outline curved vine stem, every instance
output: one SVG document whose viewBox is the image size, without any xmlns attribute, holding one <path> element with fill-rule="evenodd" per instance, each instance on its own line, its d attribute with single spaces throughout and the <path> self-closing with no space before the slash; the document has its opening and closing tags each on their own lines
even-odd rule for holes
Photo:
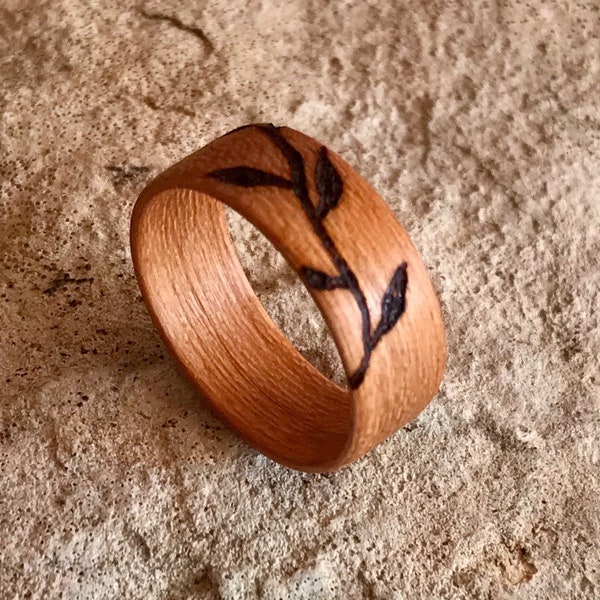
<svg viewBox="0 0 600 600">
<path fill-rule="evenodd" d="M 315 175 L 315 183 L 319 196 L 319 202 L 315 205 L 311 200 L 308 188 L 305 163 L 301 153 L 288 142 L 278 127 L 271 124 L 261 124 L 255 126 L 270 139 L 283 155 L 290 169 L 290 181 L 283 177 L 252 168 L 241 166 L 217 170 L 207 174 L 212 178 L 243 187 L 274 186 L 291 189 L 298 200 L 314 231 L 338 271 L 334 276 L 309 267 L 301 267 L 300 274 L 308 285 L 319 290 L 346 289 L 351 293 L 361 314 L 361 325 L 363 356 L 358 367 L 348 378 L 350 389 L 356 389 L 363 382 L 373 351 L 384 335 L 390 331 L 404 312 L 406 307 L 407 263 L 403 262 L 395 271 L 382 299 L 380 321 L 373 332 L 371 316 L 364 293 L 354 273 L 332 239 L 324 222 L 329 212 L 337 207 L 343 194 L 343 180 L 329 159 L 326 148 L 322 146 L 319 150 Z"/>
</svg>

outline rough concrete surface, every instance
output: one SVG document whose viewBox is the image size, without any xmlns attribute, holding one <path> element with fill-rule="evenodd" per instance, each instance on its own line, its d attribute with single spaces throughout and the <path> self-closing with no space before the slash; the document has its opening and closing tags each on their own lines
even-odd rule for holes
<svg viewBox="0 0 600 600">
<path fill-rule="evenodd" d="M 600 210 L 600 13 L 598 1 L 290 0 L 50 1 L 0 0 L 0 598 L 145 598 L 383 599 L 478 598 L 600 598 L 600 403 L 598 383 Z M 449 362 L 440 393 L 422 415 L 362 460 L 336 474 L 311 476 L 288 470 L 259 455 L 220 424 L 174 366 L 151 323 L 133 275 L 128 246 L 129 213 L 139 192 L 159 171 L 233 127 L 252 121 L 270 121 L 303 130 L 333 147 L 371 181 L 397 213 L 423 255 L 441 297 L 448 332 Z M 233 216 L 230 221 L 250 279 L 271 314 L 307 357 L 334 377 L 339 376 L 338 360 L 319 315 L 280 257 L 252 228 Z"/>
</svg>

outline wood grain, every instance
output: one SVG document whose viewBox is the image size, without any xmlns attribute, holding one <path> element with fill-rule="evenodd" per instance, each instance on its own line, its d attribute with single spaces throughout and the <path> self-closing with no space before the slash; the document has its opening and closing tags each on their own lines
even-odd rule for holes
<svg viewBox="0 0 600 600">
<path fill-rule="evenodd" d="M 140 195 L 132 214 L 131 235 L 132 258 L 142 293 L 154 321 L 169 348 L 214 409 L 240 435 L 264 454 L 289 467 L 310 472 L 333 471 L 359 458 L 414 417 L 426 406 L 438 389 L 445 365 L 445 337 L 439 303 L 421 258 L 392 211 L 369 184 L 340 157 L 311 138 L 293 129 L 257 124 L 240 128 L 219 138 L 159 175 Z M 227 229 L 223 204 L 228 204 L 260 229 L 302 277 L 332 333 L 349 381 L 349 390 L 336 386 L 306 361 L 269 318 L 246 279 Z"/>
</svg>

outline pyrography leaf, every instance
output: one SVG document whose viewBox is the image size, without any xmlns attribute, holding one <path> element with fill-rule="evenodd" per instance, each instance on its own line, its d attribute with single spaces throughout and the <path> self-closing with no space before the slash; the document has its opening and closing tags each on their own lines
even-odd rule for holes
<svg viewBox="0 0 600 600">
<path fill-rule="evenodd" d="M 323 220 L 329 211 L 337 206 L 343 192 L 343 182 L 341 177 L 329 158 L 325 146 L 321 146 L 318 155 L 315 172 L 315 183 L 320 200 L 316 210 L 318 216 Z"/>
<path fill-rule="evenodd" d="M 381 337 L 392 329 L 404 312 L 406 307 L 406 290 L 408 281 L 407 272 L 407 263 L 403 262 L 395 271 L 387 288 L 382 299 L 381 306 L 381 318 L 373 336 L 374 343 L 377 343 Z"/>
<path fill-rule="evenodd" d="M 229 168 L 221 169 L 210 172 L 208 176 L 219 181 L 243 187 L 268 186 L 273 186 L 290 189 L 292 186 L 291 182 L 283 177 L 257 169 L 250 167 L 239 166 Z"/>
<path fill-rule="evenodd" d="M 329 275 L 319 270 L 317 270 L 307 267 L 301 267 L 300 273 L 308 285 L 317 290 L 331 290 L 341 288 L 347 288 L 348 284 L 342 276 L 335 276 Z"/>
</svg>

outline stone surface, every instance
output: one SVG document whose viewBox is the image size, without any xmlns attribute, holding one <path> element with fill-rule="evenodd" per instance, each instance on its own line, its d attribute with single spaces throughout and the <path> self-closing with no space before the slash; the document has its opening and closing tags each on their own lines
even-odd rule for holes
<svg viewBox="0 0 600 600">
<path fill-rule="evenodd" d="M 321 2 L 315 0 L 171 1 L 0 0 L 0 598 L 262 598 L 266 599 L 593 598 L 600 597 L 600 403 L 598 382 L 600 210 L 600 8 L 595 0 L 449 2 L 412 0 Z M 213 418 L 166 353 L 141 302 L 128 253 L 128 218 L 137 193 L 159 171 L 227 130 L 253 120 L 296 126 L 330 145 L 373 182 L 404 223 L 424 257 L 441 296 L 448 331 L 449 363 L 438 397 L 419 418 L 358 463 L 334 475 L 308 476 L 279 467 L 249 448 Z M 322 321 L 284 263 L 255 231 L 235 217 L 230 220 L 250 278 L 272 315 L 305 354 L 333 377 L 339 377 L 338 362 Z"/>
</svg>

